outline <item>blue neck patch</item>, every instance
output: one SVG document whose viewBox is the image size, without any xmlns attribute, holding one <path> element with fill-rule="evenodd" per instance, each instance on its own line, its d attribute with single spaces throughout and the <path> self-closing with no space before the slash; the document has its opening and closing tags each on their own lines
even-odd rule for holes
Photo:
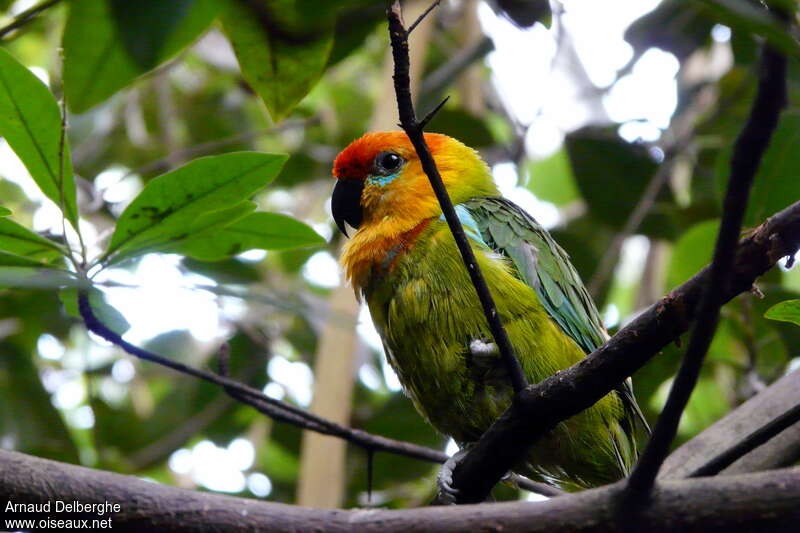
<svg viewBox="0 0 800 533">
<path fill-rule="evenodd" d="M 464 228 L 466 236 L 478 243 L 488 246 L 482 237 L 478 225 L 476 221 L 468 209 L 462 204 L 458 204 L 454 206 L 458 218 Z M 441 214 L 440 220 L 445 221 L 444 214 Z"/>
<path fill-rule="evenodd" d="M 387 185 L 399 177 L 400 171 L 395 173 L 387 176 L 372 176 L 368 177 L 366 181 L 368 184 L 375 185 L 382 187 Z"/>
</svg>

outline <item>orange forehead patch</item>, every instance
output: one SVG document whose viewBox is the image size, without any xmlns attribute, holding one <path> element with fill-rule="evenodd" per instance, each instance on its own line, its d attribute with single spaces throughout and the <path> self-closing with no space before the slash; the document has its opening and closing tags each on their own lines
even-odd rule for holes
<svg viewBox="0 0 800 533">
<path fill-rule="evenodd" d="M 378 132 L 367 133 L 350 144 L 335 158 L 333 169 L 333 176 L 338 179 L 350 179 L 363 180 L 367 178 L 372 171 L 376 154 L 386 151 L 392 151 L 396 152 L 408 160 L 417 158 L 413 146 L 405 133 L 400 131 Z M 445 135 L 432 133 L 425 133 L 425 139 L 434 156 L 442 145 L 449 138 Z"/>
</svg>

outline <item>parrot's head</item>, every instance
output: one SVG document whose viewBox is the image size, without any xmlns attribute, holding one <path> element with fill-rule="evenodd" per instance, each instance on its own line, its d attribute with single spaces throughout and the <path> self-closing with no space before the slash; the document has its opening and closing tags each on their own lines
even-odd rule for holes
<svg viewBox="0 0 800 533">
<path fill-rule="evenodd" d="M 397 234 L 408 230 L 424 220 L 442 213 L 429 181 L 422 169 L 420 161 L 410 141 L 404 131 L 368 133 L 353 142 L 339 154 L 334 163 L 333 175 L 337 180 L 332 196 L 332 214 L 340 230 L 349 238 L 358 229 L 364 227 L 380 228 L 382 235 Z M 425 138 L 454 205 L 476 196 L 499 194 L 487 166 L 480 158 L 476 151 L 443 134 L 426 133 Z"/>
</svg>

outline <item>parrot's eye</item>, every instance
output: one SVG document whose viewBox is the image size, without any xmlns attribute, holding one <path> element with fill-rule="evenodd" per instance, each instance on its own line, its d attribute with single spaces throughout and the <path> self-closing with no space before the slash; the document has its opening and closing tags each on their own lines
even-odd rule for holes
<svg viewBox="0 0 800 533">
<path fill-rule="evenodd" d="M 382 174 L 390 174 L 399 169 L 404 161 L 402 157 L 393 152 L 380 152 L 375 159 L 375 166 L 377 171 Z"/>
</svg>

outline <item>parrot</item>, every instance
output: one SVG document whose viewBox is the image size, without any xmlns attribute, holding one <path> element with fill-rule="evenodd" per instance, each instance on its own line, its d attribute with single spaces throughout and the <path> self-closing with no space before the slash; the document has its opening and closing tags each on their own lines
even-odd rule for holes
<svg viewBox="0 0 800 533">
<path fill-rule="evenodd" d="M 475 442 L 512 401 L 513 389 L 475 290 L 433 190 L 407 134 L 401 131 L 367 133 L 350 144 L 335 159 L 332 173 L 336 181 L 331 198 L 331 210 L 335 223 L 347 238 L 339 258 L 345 275 L 358 297 L 366 303 L 389 362 L 418 412 L 438 431 L 452 438 L 463 451 Z M 527 380 L 534 384 L 579 361 L 609 339 L 598 312 L 567 254 L 532 216 L 499 193 L 489 168 L 476 151 L 446 134 L 423 134 L 487 284 Z M 647 427 L 628 379 L 590 408 L 561 423 L 533 446 L 524 463 L 512 469 L 534 480 L 571 491 L 612 483 L 628 474 L 637 457 L 636 427 Z"/>
</svg>

